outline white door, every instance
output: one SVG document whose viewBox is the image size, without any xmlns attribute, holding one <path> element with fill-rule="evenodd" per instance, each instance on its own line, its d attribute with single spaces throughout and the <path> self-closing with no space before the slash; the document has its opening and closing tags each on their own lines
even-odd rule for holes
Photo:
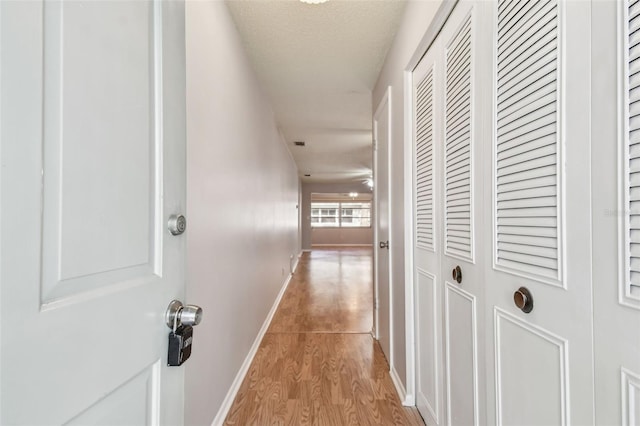
<svg viewBox="0 0 640 426">
<path fill-rule="evenodd" d="M 495 4 L 493 29 L 485 29 L 495 34 L 493 93 L 494 111 L 484 140 L 492 149 L 484 182 L 485 211 L 492 218 L 493 226 L 486 226 L 486 251 L 492 258 L 485 275 L 487 304 L 489 424 L 508 425 L 593 425 L 593 358 L 592 333 L 590 183 L 590 32 L 591 6 L 589 2 L 533 2 L 504 0 Z"/>
<path fill-rule="evenodd" d="M 438 166 L 442 150 L 442 71 L 441 44 L 438 39 L 425 55 L 413 73 L 412 96 L 412 115 L 414 143 L 412 152 L 414 176 L 413 184 L 414 204 L 414 288 L 415 314 L 416 406 L 427 424 L 437 426 L 445 423 L 443 411 L 444 403 L 443 361 L 444 357 L 442 326 L 442 288 L 440 236 L 441 228 L 441 214 L 439 192 L 441 179 Z"/>
<path fill-rule="evenodd" d="M 376 309 L 376 336 L 391 368 L 393 361 L 391 342 L 391 301 L 390 278 L 390 259 L 389 252 L 390 244 L 389 201 L 389 145 L 391 126 L 390 88 L 389 87 L 374 115 L 374 134 L 375 180 L 374 191 L 376 220 L 375 237 L 375 244 L 374 248 L 376 271 L 375 275 L 376 289 L 375 305 Z"/>
<path fill-rule="evenodd" d="M 640 424 L 640 284 L 638 223 L 640 219 L 638 174 L 640 161 L 638 113 L 638 66 L 639 48 L 637 40 L 640 23 L 640 4 L 634 1 L 606 2 L 594 2 L 594 18 L 592 24 L 592 52 L 594 63 L 592 79 L 592 137 L 593 257 L 595 364 L 595 423 L 601 425 L 619 425 L 630 426 Z"/>
<path fill-rule="evenodd" d="M 482 198 L 476 192 L 482 189 L 482 93 L 483 84 L 490 75 L 489 61 L 482 60 L 490 50 L 489 39 L 482 32 L 484 16 L 479 3 L 459 2 L 437 38 L 414 71 L 415 175 L 415 272 L 416 327 L 417 405 L 428 424 L 484 425 L 482 400 L 484 355 L 483 284 L 484 251 L 480 250 L 483 234 L 475 228 L 483 225 Z"/>
<path fill-rule="evenodd" d="M 1 239 L 1 387 L 0 424 L 181 424 L 183 420 L 183 367 L 167 367 L 167 329 L 163 316 L 170 300 L 184 296 L 184 236 L 172 236 L 165 226 L 170 215 L 185 211 L 184 11 L 182 2 L 120 1 L 0 1 L 1 79 L 0 151 Z"/>
<path fill-rule="evenodd" d="M 486 252 L 482 249 L 484 236 L 481 229 L 484 223 L 482 188 L 483 171 L 485 167 L 482 134 L 483 129 L 482 114 L 485 109 L 483 89 L 490 78 L 490 63 L 486 59 L 490 49 L 483 12 L 484 2 L 461 1 L 457 5 L 440 34 L 443 70 L 441 87 L 443 91 L 442 144 L 440 175 L 442 229 L 441 233 L 444 336 L 444 367 L 446 396 L 445 401 L 447 425 L 486 425 L 484 418 L 484 350 L 484 284 L 483 274 L 486 261 Z"/>
</svg>

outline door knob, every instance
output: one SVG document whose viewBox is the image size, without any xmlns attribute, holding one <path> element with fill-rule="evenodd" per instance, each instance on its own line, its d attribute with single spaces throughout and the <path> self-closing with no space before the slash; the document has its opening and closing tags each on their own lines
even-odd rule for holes
<svg viewBox="0 0 640 426">
<path fill-rule="evenodd" d="M 530 313 L 533 308 L 533 299 L 531 294 L 526 287 L 520 287 L 514 294 L 514 302 L 518 308 L 522 310 L 525 313 Z"/>
<path fill-rule="evenodd" d="M 389 249 L 389 241 L 384 242 L 382 241 L 379 242 L 379 247 L 382 249 L 387 248 L 385 249 Z"/>
<path fill-rule="evenodd" d="M 186 229 L 186 218 L 182 215 L 172 215 L 169 219 L 167 224 L 168 228 L 172 235 L 179 235 L 183 233 Z"/>
<path fill-rule="evenodd" d="M 175 328 L 180 325 L 185 325 L 196 326 L 201 322 L 203 314 L 202 308 L 196 305 L 183 305 L 179 300 L 173 300 L 169 305 L 165 314 L 165 320 L 168 327 L 173 330 Z"/>
<path fill-rule="evenodd" d="M 460 267 L 461 266 L 456 266 L 452 271 L 452 277 L 456 282 L 460 284 L 462 281 L 462 271 Z"/>
</svg>

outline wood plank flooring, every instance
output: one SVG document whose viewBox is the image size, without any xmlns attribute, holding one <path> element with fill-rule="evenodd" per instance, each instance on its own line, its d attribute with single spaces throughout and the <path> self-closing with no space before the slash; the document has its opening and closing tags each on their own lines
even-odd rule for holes
<svg viewBox="0 0 640 426">
<path fill-rule="evenodd" d="M 297 269 L 277 310 L 268 332 L 327 332 L 350 333 L 368 333 L 372 330 L 373 319 L 372 308 L 373 304 L 372 289 L 372 254 L 370 248 L 335 248 L 305 252 L 299 262 Z"/>
<path fill-rule="evenodd" d="M 320 426 L 361 425 L 425 425 L 416 409 L 402 407 L 388 372 L 389 367 L 378 344 L 370 335 L 372 323 L 372 253 L 370 248 L 331 248 L 306 252 L 303 256 L 230 410 L 224 425 L 316 425 Z"/>
</svg>

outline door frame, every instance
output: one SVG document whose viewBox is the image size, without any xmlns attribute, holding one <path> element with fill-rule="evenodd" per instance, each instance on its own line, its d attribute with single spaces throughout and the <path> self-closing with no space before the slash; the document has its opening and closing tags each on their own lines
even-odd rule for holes
<svg viewBox="0 0 640 426">
<path fill-rule="evenodd" d="M 414 275 L 414 241 L 415 237 L 414 222 L 414 215 L 415 205 L 413 185 L 414 181 L 413 148 L 414 139 L 413 128 L 414 123 L 412 111 L 413 105 L 413 74 L 420 61 L 429 49 L 448 20 L 459 0 L 443 0 L 403 72 L 404 114 L 403 120 L 404 132 L 403 150 L 404 174 L 404 209 L 405 217 L 404 238 L 405 260 L 404 264 L 405 274 L 405 323 L 406 345 L 406 390 L 405 405 L 416 405 L 416 341 L 415 292 L 416 281 Z"/>
<path fill-rule="evenodd" d="M 373 196 L 374 202 L 372 208 L 375 217 L 374 226 L 374 298 L 373 302 L 374 312 L 374 316 L 373 337 L 379 341 L 379 325 L 380 321 L 379 314 L 379 276 L 378 272 L 379 260 L 379 247 L 378 222 L 379 218 L 378 209 L 378 189 L 381 182 L 379 181 L 378 172 L 380 165 L 381 157 L 378 153 L 378 137 L 377 122 L 385 104 L 387 104 L 387 118 L 388 122 L 386 158 L 387 176 L 387 180 L 385 183 L 387 187 L 387 216 L 390 225 L 391 221 L 391 205 L 390 201 L 391 197 L 390 172 L 391 161 L 390 154 L 390 145 L 392 137 L 392 86 L 388 86 L 374 113 L 373 120 L 373 146 L 374 164 L 373 177 L 374 181 Z M 391 259 L 391 250 L 388 248 L 389 256 L 388 274 L 389 312 L 389 338 L 390 342 L 389 355 L 389 363 L 390 371 L 394 370 L 393 329 L 393 269 Z M 389 224 L 389 240 L 390 244 L 392 240 L 392 230 Z"/>
</svg>

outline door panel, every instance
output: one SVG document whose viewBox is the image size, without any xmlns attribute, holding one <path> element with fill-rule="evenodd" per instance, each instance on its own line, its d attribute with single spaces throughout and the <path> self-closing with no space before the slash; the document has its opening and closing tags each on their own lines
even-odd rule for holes
<svg viewBox="0 0 640 426">
<path fill-rule="evenodd" d="M 119 425 L 126 426 L 134 424 L 139 425 L 151 425 L 160 423 L 156 409 L 160 405 L 155 390 L 159 385 L 161 364 L 158 362 L 144 370 L 130 380 L 71 420 L 66 424 L 79 426 L 94 425 L 115 426 Z"/>
<path fill-rule="evenodd" d="M 416 334 L 417 338 L 416 353 L 416 377 L 417 399 L 416 404 L 423 417 L 431 419 L 435 425 L 440 423 L 440 405 L 443 400 L 442 389 L 440 385 L 442 376 L 441 369 L 442 358 L 441 351 L 441 322 L 438 317 L 440 310 L 438 295 L 438 289 L 436 285 L 436 277 L 428 272 L 417 268 L 415 295 L 417 307 L 416 314 Z"/>
<path fill-rule="evenodd" d="M 567 349 L 567 341 L 557 337 L 547 331 L 532 325 L 496 307 L 494 311 L 496 348 L 496 357 L 495 361 L 497 382 L 497 424 L 523 424 L 523 418 L 528 425 L 547 425 L 568 424 L 567 376 L 568 368 L 566 363 Z M 524 404 L 518 399 L 526 396 L 535 399 L 536 404 Z"/>
<path fill-rule="evenodd" d="M 427 52 L 413 73 L 413 105 L 414 141 L 413 145 L 414 171 L 413 189 L 415 204 L 413 213 L 414 217 L 414 281 L 416 349 L 416 405 L 427 424 L 439 425 L 444 424 L 444 381 L 443 366 L 444 354 L 442 328 L 443 324 L 442 314 L 441 257 L 441 215 L 439 211 L 440 191 L 439 185 L 441 181 L 438 158 L 441 153 L 441 145 L 442 94 L 439 90 L 442 72 L 441 67 L 441 53 L 436 44 Z"/>
<path fill-rule="evenodd" d="M 593 370 L 591 272 L 591 227 L 588 212 L 590 208 L 589 90 L 590 48 L 584 41 L 590 25 L 590 5 L 586 2 L 553 2 L 497 1 L 493 13 L 493 27 L 495 31 L 493 108 L 492 172 L 485 174 L 486 212 L 492 212 L 493 229 L 487 225 L 487 252 L 493 255 L 493 267 L 487 266 L 485 276 L 487 301 L 485 314 L 494 321 L 493 327 L 487 327 L 489 355 L 487 370 L 492 378 L 489 387 L 489 423 L 504 424 L 553 424 L 593 424 L 593 410 L 587 409 L 593 402 Z M 514 304 L 514 294 L 521 287 L 528 288 L 533 299 L 533 310 L 528 314 Z"/>
<path fill-rule="evenodd" d="M 485 424 L 478 390 L 484 381 L 484 374 L 477 367 L 484 364 L 484 338 L 478 338 L 478 330 L 484 330 L 483 313 L 475 308 L 484 304 L 484 289 L 482 277 L 485 257 L 483 251 L 476 248 L 483 238 L 482 232 L 476 232 L 475 225 L 483 223 L 482 198 L 475 193 L 483 171 L 481 142 L 482 123 L 480 116 L 483 106 L 480 93 L 488 74 L 487 63 L 479 60 L 489 48 L 480 31 L 483 22 L 482 5 L 470 2 L 459 2 L 441 32 L 444 69 L 442 87 L 444 92 L 443 141 L 443 215 L 444 221 L 443 238 L 442 275 L 444 279 L 445 354 L 447 425 L 476 425 Z M 461 279 L 455 279 L 461 273 Z"/>
<path fill-rule="evenodd" d="M 473 172 L 472 164 L 473 160 L 472 135 L 475 130 L 471 128 L 472 120 L 472 106 L 471 102 L 472 90 L 471 74 L 472 70 L 472 28 L 471 15 L 463 18 L 462 25 L 457 21 L 461 18 L 454 17 L 447 23 L 442 36 L 446 42 L 444 57 L 445 74 L 444 79 L 445 100 L 444 109 L 444 189 L 444 252 L 446 256 L 459 258 L 474 263 L 474 234 L 473 225 L 475 213 L 473 206 L 473 190 L 472 186 Z M 450 27 L 459 25 L 452 37 Z M 455 12 L 459 14 L 462 4 Z"/>
<path fill-rule="evenodd" d="M 184 294 L 184 237 L 172 237 L 165 227 L 170 214 L 185 212 L 184 41 L 184 15 L 182 2 L 119 1 L 9 2 L 0 4 L 2 96 L 0 154 L 9 165 L 0 174 L 2 259 L 1 292 L 2 362 L 0 423 L 16 424 L 182 424 L 182 368 L 166 368 L 168 329 L 163 320 L 168 303 Z"/>
<path fill-rule="evenodd" d="M 460 288 L 455 284 L 445 281 L 444 311 L 445 315 L 446 380 L 447 386 L 448 413 L 449 425 L 471 425 L 478 424 L 478 413 L 481 400 L 478 390 L 478 367 L 477 326 L 476 322 L 477 314 L 476 297 Z"/>
<path fill-rule="evenodd" d="M 496 220 L 495 268 L 545 281 L 555 285 L 561 285 L 562 224 L 560 216 L 562 201 L 559 189 L 560 180 L 559 109 L 558 105 L 559 93 L 558 81 L 559 73 L 559 6 L 553 2 L 522 7 L 516 12 L 509 8 L 510 2 L 498 2 L 496 81 L 497 85 L 496 102 L 495 216 Z M 512 19 L 521 19 L 525 24 L 513 25 Z"/>
<path fill-rule="evenodd" d="M 592 81 L 592 179 L 593 257 L 598 260 L 593 264 L 594 300 L 595 373 L 595 424 L 637 425 L 640 421 L 640 301 L 637 271 L 637 222 L 639 211 L 637 200 L 638 125 L 637 120 L 637 63 L 638 47 L 636 42 L 640 11 L 638 2 L 623 1 L 619 2 L 597 2 L 593 3 L 592 40 L 592 54 L 597 66 L 593 66 Z"/>
<path fill-rule="evenodd" d="M 113 5 L 102 2 L 51 2 L 44 7 L 44 34 L 45 38 L 43 136 L 44 157 L 43 268 L 43 298 L 49 302 L 125 282 L 153 280 L 157 278 L 161 252 L 154 230 L 158 229 L 161 216 L 161 184 L 156 180 L 162 171 L 160 152 L 162 148 L 161 134 L 156 135 L 153 97 L 154 75 L 153 56 L 149 54 L 153 46 L 153 26 L 162 25 L 149 2 L 119 2 Z M 114 38 L 112 28 L 120 29 Z"/>
</svg>

